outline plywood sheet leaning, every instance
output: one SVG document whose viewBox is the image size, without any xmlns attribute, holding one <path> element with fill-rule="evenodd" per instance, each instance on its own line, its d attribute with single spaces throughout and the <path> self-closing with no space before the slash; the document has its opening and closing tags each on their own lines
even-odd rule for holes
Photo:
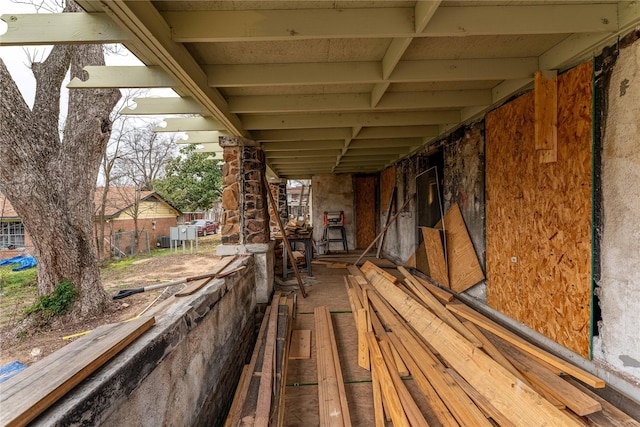
<svg viewBox="0 0 640 427">
<path fill-rule="evenodd" d="M 29 367 L 3 383 L 0 394 L 0 426 L 25 426 L 45 410 L 150 328 L 155 322 L 155 317 L 144 317 L 131 321 L 101 326 L 93 331 Z"/>
<path fill-rule="evenodd" d="M 422 232 L 426 255 L 429 268 L 429 276 L 435 281 L 443 285 L 448 287 L 450 286 L 445 256 L 441 236 L 441 231 L 434 228 L 420 227 Z"/>
<path fill-rule="evenodd" d="M 434 348 L 452 369 L 453 369 L 482 396 L 492 403 L 494 408 L 516 426 L 552 425 L 557 426 L 576 426 L 580 425 L 567 415 L 560 411 L 525 384 L 521 383 L 516 377 L 463 337 L 416 301 L 389 282 L 380 274 L 374 268 L 364 274 L 381 295 L 404 319 L 414 330 Z"/>
<path fill-rule="evenodd" d="M 591 270 L 592 155 L 591 146 L 592 63 L 585 63 L 558 77 L 558 133 L 557 162 L 540 164 L 534 138 L 534 92 L 528 93 L 488 114 L 486 118 L 486 223 L 487 303 L 501 312 L 525 324 L 584 357 L 589 357 L 590 338 Z"/>
<path fill-rule="evenodd" d="M 446 233 L 446 248 L 449 278 L 449 286 L 454 292 L 461 293 L 483 280 L 485 277 L 479 262 L 458 205 L 454 203 L 445 214 L 444 218 L 444 222 Z"/>
<path fill-rule="evenodd" d="M 377 235 L 376 227 L 377 221 L 376 215 L 377 213 L 375 200 L 376 190 L 376 178 L 373 176 L 366 176 L 362 177 L 354 177 L 355 195 L 355 212 L 356 234 L 356 248 L 366 248 Z"/>
</svg>

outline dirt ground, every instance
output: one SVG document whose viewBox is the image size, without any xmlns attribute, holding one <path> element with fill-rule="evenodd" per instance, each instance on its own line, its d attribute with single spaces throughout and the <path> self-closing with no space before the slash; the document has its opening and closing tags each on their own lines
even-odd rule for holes
<svg viewBox="0 0 640 427">
<path fill-rule="evenodd" d="M 8 314 L 12 321 L 2 325 L 0 329 L 0 367 L 15 360 L 29 366 L 74 340 L 69 336 L 89 331 L 99 326 L 133 318 L 140 314 L 149 306 L 165 299 L 181 289 L 180 285 L 136 294 L 120 300 L 114 300 L 102 315 L 79 323 L 72 323 L 56 321 L 42 330 L 25 329 L 20 327 L 21 320 L 20 307 L 11 308 L 17 312 Z M 104 269 L 102 273 L 103 286 L 111 296 L 118 290 L 144 287 L 164 282 L 195 276 L 209 272 L 220 259 L 215 253 L 215 247 L 220 241 L 220 234 L 204 237 L 199 239 L 198 254 L 190 254 L 188 246 L 184 255 L 181 249 L 177 253 L 153 257 L 141 257 L 125 268 L 121 269 Z M 4 319 L 8 313 L 0 313 Z"/>
</svg>

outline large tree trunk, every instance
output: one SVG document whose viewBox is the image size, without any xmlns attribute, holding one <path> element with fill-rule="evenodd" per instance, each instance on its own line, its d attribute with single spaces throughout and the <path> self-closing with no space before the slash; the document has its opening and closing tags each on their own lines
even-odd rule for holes
<svg viewBox="0 0 640 427">
<path fill-rule="evenodd" d="M 22 219 L 35 247 L 34 255 L 38 263 L 38 294 L 49 294 L 63 278 L 72 281 L 80 294 L 74 308 L 74 315 L 82 317 L 101 311 L 109 299 L 101 284 L 93 234 L 95 215 L 93 200 L 101 157 L 109 138 L 111 125 L 109 115 L 120 97 L 119 90 L 74 89 L 70 91 L 68 113 L 61 141 L 58 126 L 61 85 L 67 70 L 71 69 L 71 77 L 80 76 L 87 65 L 104 65 L 104 54 L 101 45 L 80 45 L 76 46 L 55 46 L 46 61 L 31 65 L 37 84 L 36 95 L 33 110 L 29 109 L 4 65 L 0 59 L 0 104 L 0 190 L 7 196 Z M 69 2 L 64 11 L 80 11 L 75 4 Z"/>
</svg>

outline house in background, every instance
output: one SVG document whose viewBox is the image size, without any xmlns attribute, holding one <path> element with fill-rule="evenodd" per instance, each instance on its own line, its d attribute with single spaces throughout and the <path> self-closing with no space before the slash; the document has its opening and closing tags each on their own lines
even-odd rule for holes
<svg viewBox="0 0 640 427">
<path fill-rule="evenodd" d="M 13 207 L 3 194 L 0 193 L 0 260 L 11 258 L 24 253 L 25 251 L 31 253 L 33 248 L 32 242 L 25 229 L 21 219 L 15 211 Z"/>
<path fill-rule="evenodd" d="M 132 244 L 137 222 L 137 229 L 139 234 L 137 247 L 138 251 L 146 251 L 151 247 L 161 246 L 161 236 L 169 236 L 170 228 L 177 226 L 178 220 L 182 213 L 155 192 L 151 191 L 140 190 L 133 186 L 111 186 L 107 194 L 104 217 L 105 221 L 104 254 L 123 255 L 130 255 L 134 248 Z M 100 219 L 100 209 L 104 187 L 98 187 L 95 194 L 94 203 L 96 210 L 95 235 L 99 236 Z"/>
<path fill-rule="evenodd" d="M 132 251 L 133 234 L 136 228 L 136 221 L 139 234 L 138 243 L 138 251 L 144 251 L 160 245 L 162 236 L 169 236 L 170 227 L 177 227 L 178 219 L 182 213 L 156 193 L 152 191 L 141 191 L 132 186 L 110 187 L 105 204 L 105 222 L 104 253 L 106 257 L 111 254 L 120 255 L 130 255 Z M 21 219 L 9 201 L 4 195 L 0 193 L 0 260 L 10 258 L 27 252 L 33 254 L 33 245 L 28 233 Z M 96 215 L 95 228 L 95 236 L 99 236 L 100 224 L 100 209 L 104 187 L 98 187 L 95 194 L 94 203 Z"/>
</svg>

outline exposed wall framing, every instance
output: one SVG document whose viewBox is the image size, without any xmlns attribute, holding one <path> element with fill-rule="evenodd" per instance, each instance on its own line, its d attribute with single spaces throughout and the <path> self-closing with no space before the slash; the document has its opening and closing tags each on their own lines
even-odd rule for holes
<svg viewBox="0 0 640 427">
<path fill-rule="evenodd" d="M 558 133 L 557 162 L 540 164 L 534 141 L 534 93 L 530 92 L 492 112 L 486 116 L 486 168 L 487 300 L 489 305 L 551 338 L 562 345 L 585 357 L 589 357 L 590 339 L 591 268 L 592 116 L 592 65 L 589 61 L 558 77 Z"/>
</svg>

